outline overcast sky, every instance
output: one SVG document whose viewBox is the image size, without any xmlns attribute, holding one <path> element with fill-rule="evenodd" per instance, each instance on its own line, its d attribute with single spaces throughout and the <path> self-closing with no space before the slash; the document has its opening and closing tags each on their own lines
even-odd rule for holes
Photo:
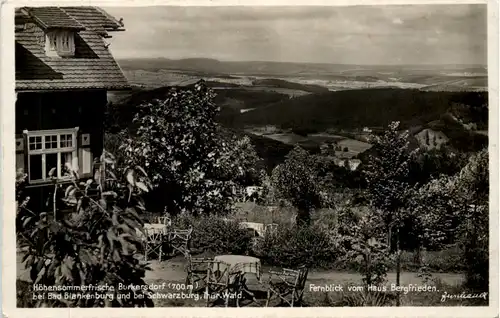
<svg viewBox="0 0 500 318">
<path fill-rule="evenodd" d="M 108 7 L 102 8 L 117 18 L 123 18 L 126 31 L 113 33 L 111 49 L 116 58 L 147 57 L 183 58 L 202 57 L 233 61 L 263 61 L 308 62 L 355 64 L 487 64 L 487 18 L 485 5 L 422 5 L 386 6 L 319 7 L 178 7 L 166 6 L 144 7 Z"/>
</svg>

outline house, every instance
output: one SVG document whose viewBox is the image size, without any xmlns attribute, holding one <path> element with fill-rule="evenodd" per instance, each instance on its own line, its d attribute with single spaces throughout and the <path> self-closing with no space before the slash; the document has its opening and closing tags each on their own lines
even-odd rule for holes
<svg viewBox="0 0 500 318">
<path fill-rule="evenodd" d="M 244 197 L 244 202 L 246 202 L 250 201 L 255 202 L 260 198 L 262 197 L 263 193 L 263 187 L 259 186 L 249 186 L 245 188 Z"/>
<path fill-rule="evenodd" d="M 337 166 L 342 167 L 343 167 L 352 171 L 358 170 L 357 169 L 361 163 L 361 160 L 359 159 L 351 159 L 353 158 L 348 159 L 344 159 L 334 158 L 334 162 Z"/>
<path fill-rule="evenodd" d="M 15 10 L 16 126 L 16 169 L 28 175 L 28 188 L 38 188 L 37 193 L 31 193 L 32 200 L 42 203 L 52 189 L 45 187 L 50 184 L 49 171 L 55 167 L 54 175 L 64 183 L 63 167 L 68 164 L 79 173 L 80 177 L 92 177 L 94 167 L 93 161 L 101 155 L 103 147 L 103 123 L 108 91 L 130 89 L 129 85 L 122 71 L 111 54 L 106 39 L 111 37 L 110 33 L 116 31 L 124 31 L 123 23 L 99 8 L 93 7 L 23 7 Z"/>
<path fill-rule="evenodd" d="M 435 130 L 429 128 L 425 128 L 419 132 L 414 135 L 415 138 L 418 142 L 421 147 L 429 149 L 438 149 L 444 144 L 448 143 L 449 139 L 443 132 Z"/>
</svg>

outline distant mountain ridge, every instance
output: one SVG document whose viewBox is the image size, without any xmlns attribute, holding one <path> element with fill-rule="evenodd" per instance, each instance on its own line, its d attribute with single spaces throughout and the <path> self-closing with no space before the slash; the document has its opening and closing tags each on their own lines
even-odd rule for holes
<svg viewBox="0 0 500 318">
<path fill-rule="evenodd" d="M 252 61 L 244 62 L 223 61 L 207 58 L 192 58 L 176 60 L 165 58 L 140 58 L 136 59 L 120 59 L 118 63 L 132 83 L 156 87 L 167 85 L 175 85 L 179 81 L 205 79 L 218 82 L 250 85 L 256 80 L 271 79 L 275 81 L 284 80 L 303 84 L 320 86 L 333 90 L 357 89 L 361 88 L 380 87 L 423 88 L 427 90 L 460 91 L 464 90 L 479 91 L 486 91 L 488 80 L 486 67 L 481 65 L 352 65 L 317 63 L 271 62 Z"/>
<path fill-rule="evenodd" d="M 464 73 L 474 73 L 479 72 L 484 73 L 487 68 L 483 65 L 377 65 L 357 65 L 326 63 L 277 62 L 271 61 L 222 61 L 210 58 L 192 58 L 180 59 L 158 58 L 138 58 L 132 59 L 118 59 L 118 62 L 122 68 L 129 69 L 142 69 L 146 70 L 155 69 L 178 69 L 178 70 L 229 74 L 234 73 L 242 73 L 249 74 L 253 72 L 258 73 L 268 73 L 291 74 L 317 72 L 347 72 L 368 70 L 373 71 L 382 70 L 386 70 L 394 72 L 411 70 L 430 71 L 460 71 Z"/>
</svg>

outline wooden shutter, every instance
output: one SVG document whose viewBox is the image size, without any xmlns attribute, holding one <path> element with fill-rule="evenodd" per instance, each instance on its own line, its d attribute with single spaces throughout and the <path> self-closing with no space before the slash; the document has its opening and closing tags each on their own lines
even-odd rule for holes
<svg viewBox="0 0 500 318">
<path fill-rule="evenodd" d="M 22 171 L 23 173 L 27 173 L 26 162 L 26 151 L 27 149 L 26 140 L 25 136 L 21 134 L 22 135 L 16 135 L 16 142 L 15 146 L 16 152 L 16 171 Z"/>
<path fill-rule="evenodd" d="M 81 132 L 78 137 L 78 147 L 79 169 L 79 173 L 81 177 L 92 177 L 93 173 L 93 156 L 90 145 L 91 141 L 91 134 Z"/>
</svg>

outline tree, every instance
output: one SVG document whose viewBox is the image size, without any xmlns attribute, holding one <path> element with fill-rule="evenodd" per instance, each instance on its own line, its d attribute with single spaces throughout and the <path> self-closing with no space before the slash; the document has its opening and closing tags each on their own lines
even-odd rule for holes
<svg viewBox="0 0 500 318">
<path fill-rule="evenodd" d="M 488 152 L 486 148 L 470 157 L 468 162 L 459 172 L 452 176 L 442 176 L 429 182 L 420 189 L 414 199 L 414 211 L 422 227 L 424 239 L 428 242 L 438 245 L 451 237 L 453 241 L 461 241 L 464 251 L 464 258 L 467 269 L 466 283 L 469 288 L 476 289 L 483 291 L 488 289 L 488 269 L 489 259 L 488 255 L 489 211 L 489 181 Z"/>
<path fill-rule="evenodd" d="M 458 152 L 443 144 L 440 148 L 427 149 L 419 152 L 415 159 L 411 162 L 410 169 L 410 183 L 415 183 L 424 184 L 433 179 L 439 178 L 442 175 L 452 176 L 461 170 L 467 163 L 468 158 L 470 154 Z"/>
<path fill-rule="evenodd" d="M 338 222 L 337 240 L 339 249 L 343 258 L 350 262 L 354 261 L 358 265 L 365 284 L 365 289 L 373 285 L 377 286 L 381 284 L 385 281 L 387 272 L 391 261 L 391 256 L 386 244 L 384 241 L 385 229 L 381 218 L 382 214 L 372 209 L 364 213 L 351 208 L 343 210 L 339 213 Z"/>
<path fill-rule="evenodd" d="M 127 160 L 126 164 L 143 166 L 151 177 L 155 196 L 149 201 L 157 201 L 161 210 L 165 207 L 172 214 L 187 212 L 195 214 L 206 213 L 224 213 L 230 210 L 233 197 L 233 184 L 248 174 L 248 166 L 253 165 L 255 157 L 248 139 L 236 140 L 223 135 L 215 119 L 220 109 L 213 101 L 215 94 L 201 80 L 191 89 L 171 89 L 162 100 L 156 99 L 139 106 L 139 110 L 134 119 L 134 123 L 137 127 L 136 133 L 122 146 Z"/>
<path fill-rule="evenodd" d="M 239 137 L 229 132 L 225 132 L 222 134 L 225 145 L 221 152 L 223 165 L 226 166 L 224 179 L 234 182 L 238 185 L 245 186 L 260 185 L 263 181 L 263 172 L 264 166 L 262 160 L 258 155 L 249 137 L 247 136 Z"/>
<path fill-rule="evenodd" d="M 412 207 L 414 222 L 418 227 L 416 231 L 420 237 L 423 246 L 433 249 L 440 249 L 456 235 L 455 231 L 457 226 L 453 189 L 453 176 L 442 175 L 441 177 L 433 179 L 419 188 L 412 199 Z"/>
<path fill-rule="evenodd" d="M 386 227 L 387 233 L 387 245 L 391 247 L 392 230 L 396 230 L 396 242 L 395 247 L 397 259 L 397 284 L 399 287 L 400 281 L 400 230 L 405 220 L 408 216 L 408 209 L 413 192 L 413 187 L 409 182 L 409 166 L 415 156 L 416 151 L 410 151 L 409 135 L 408 131 L 401 132 L 398 130 L 399 126 L 399 122 L 392 122 L 381 136 L 373 135 L 371 139 L 375 155 L 371 155 L 367 164 L 365 171 L 367 182 L 367 194 L 371 205 L 382 213 L 382 219 Z"/>
<path fill-rule="evenodd" d="M 32 304 L 33 307 L 116 307 L 153 306 L 153 302 L 148 296 L 149 290 L 119 288 L 120 284 L 125 285 L 145 285 L 144 278 L 146 267 L 136 256 L 142 246 L 139 231 L 143 232 L 143 223 L 139 215 L 143 207 L 141 195 L 149 189 L 147 176 L 139 166 L 125 169 L 123 178 L 115 178 L 112 157 L 105 152 L 101 158 L 101 167 L 93 179 L 85 181 L 79 180 L 78 173 L 69 169 L 65 172 L 72 182 L 63 190 L 65 202 L 74 208 L 74 212 L 68 216 L 56 218 L 45 212 L 34 212 L 26 208 L 22 203 L 18 205 L 19 209 L 17 217 L 21 225 L 17 230 L 19 244 L 27 250 L 22 260 L 29 271 L 33 285 L 56 286 L 51 298 L 46 295 Z M 89 289 L 65 290 L 64 286 L 89 286 Z M 90 195 L 90 188 L 98 189 L 97 196 Z M 63 186 L 54 179 L 56 187 Z M 19 197 L 18 202 L 26 202 Z"/>
<path fill-rule="evenodd" d="M 311 211 L 321 206 L 322 201 L 321 190 L 318 184 L 316 176 L 315 165 L 311 162 L 312 158 L 308 152 L 297 146 L 288 154 L 286 160 L 275 168 L 272 173 L 271 182 L 276 192 L 277 197 L 288 201 L 298 209 L 297 222 L 298 225 L 304 224 L 308 225 L 310 222 L 310 215 Z"/>
<path fill-rule="evenodd" d="M 483 291 L 488 290 L 489 280 L 489 204 L 489 164 L 488 149 L 486 148 L 471 157 L 468 164 L 464 167 L 456 177 L 452 186 L 456 189 L 456 194 L 457 205 L 462 206 L 458 211 L 461 222 L 458 231 L 463 239 L 465 251 L 465 258 L 467 266 L 467 285 L 471 288 Z"/>
</svg>

